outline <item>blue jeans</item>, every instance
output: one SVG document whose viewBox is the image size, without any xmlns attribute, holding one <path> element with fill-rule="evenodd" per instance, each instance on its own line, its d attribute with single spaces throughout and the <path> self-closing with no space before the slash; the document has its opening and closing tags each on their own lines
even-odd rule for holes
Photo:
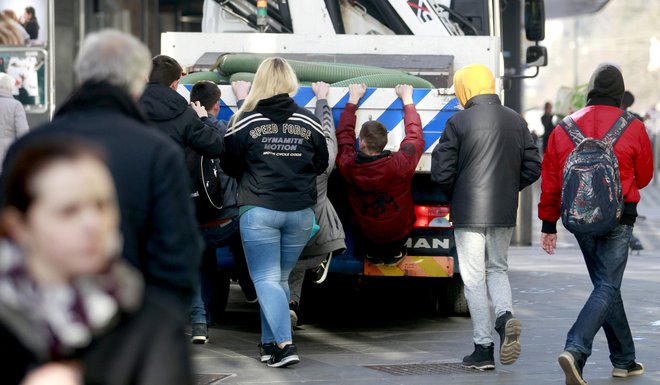
<svg viewBox="0 0 660 385">
<path fill-rule="evenodd" d="M 277 211 L 264 208 L 256 207 L 244 213 L 240 219 L 240 231 L 250 275 L 254 283 L 259 301 L 262 331 L 261 343 L 268 343 L 274 342 L 279 343 L 292 340 L 290 319 L 288 306 L 290 297 L 288 278 L 309 238 L 314 220 L 314 213 L 311 208 L 292 212 Z"/>
<path fill-rule="evenodd" d="M 226 225 L 201 229 L 202 234 L 206 245 L 203 260 L 200 271 L 200 279 L 193 295 L 190 316 L 191 324 L 210 324 L 210 315 L 207 308 L 211 300 L 211 283 L 213 279 L 213 273 L 217 270 L 216 253 L 216 248 L 230 245 L 232 241 L 241 242 L 237 239 L 239 236 L 239 223 L 237 218 Z"/>
<path fill-rule="evenodd" d="M 610 353 L 610 360 L 615 368 L 627 368 L 635 359 L 635 348 L 622 300 L 620 289 L 629 251 L 628 249 L 633 227 L 626 225 L 619 225 L 606 236 L 575 235 L 583 254 L 586 265 L 594 288 L 573 326 L 568 333 L 565 349 L 580 354 L 579 361 L 584 362 L 590 356 L 594 337 L 602 326 L 606 336 Z"/>
</svg>

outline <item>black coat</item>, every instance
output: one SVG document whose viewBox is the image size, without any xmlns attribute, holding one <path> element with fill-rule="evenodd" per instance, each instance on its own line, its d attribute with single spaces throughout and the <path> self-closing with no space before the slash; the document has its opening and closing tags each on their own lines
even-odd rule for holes
<svg viewBox="0 0 660 385">
<path fill-rule="evenodd" d="M 198 230 L 188 186 L 188 175 L 182 151 L 165 136 L 150 126 L 128 94 L 118 88 L 105 84 L 87 84 L 79 88 L 58 112 L 53 122 L 40 127 L 25 135 L 11 146 L 4 161 L 3 170 L 8 170 L 18 150 L 31 141 L 51 135 L 75 135 L 99 144 L 107 152 L 109 168 L 116 185 L 121 215 L 121 229 L 124 241 L 123 256 L 144 274 L 148 288 L 154 288 L 175 297 L 182 306 L 182 311 L 188 307 L 198 270 L 204 245 Z"/>
<path fill-rule="evenodd" d="M 246 112 L 230 126 L 225 137 L 227 151 L 222 161 L 222 166 L 226 174 L 238 180 L 238 206 L 252 205 L 279 211 L 296 211 L 315 207 L 317 202 L 316 176 L 325 172 L 328 166 L 328 150 L 323 130 L 316 116 L 303 107 L 299 107 L 286 93 L 259 101 L 254 111 Z"/>
<path fill-rule="evenodd" d="M 538 179 L 540 175 L 540 155 L 525 122 L 515 111 L 502 106 L 498 96 L 493 94 L 475 96 L 466 103 L 465 110 L 457 113 L 448 120 L 439 143 L 433 151 L 431 172 L 433 181 L 438 184 L 451 203 L 451 219 L 454 227 L 504 227 L 515 226 L 516 222 L 518 201 L 518 192 Z"/>
<path fill-rule="evenodd" d="M 219 158 L 225 148 L 223 138 L 214 127 L 210 127 L 202 122 L 195 111 L 189 106 L 187 101 L 175 91 L 156 82 L 149 82 L 139 102 L 148 119 L 164 133 L 171 138 L 184 150 L 189 147 L 202 156 L 213 158 Z"/>
</svg>

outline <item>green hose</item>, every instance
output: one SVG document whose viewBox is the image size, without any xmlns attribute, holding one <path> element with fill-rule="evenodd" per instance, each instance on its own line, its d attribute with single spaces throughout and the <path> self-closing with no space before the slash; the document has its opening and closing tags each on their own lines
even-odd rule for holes
<svg viewBox="0 0 660 385">
<path fill-rule="evenodd" d="M 201 72 L 196 72 L 183 76 L 180 80 L 179 84 L 194 84 L 200 81 L 211 81 L 217 84 L 223 83 L 227 83 L 229 80 L 229 78 L 218 73 L 214 71 L 203 71 Z"/>
<path fill-rule="evenodd" d="M 419 77 L 407 74 L 379 74 L 375 75 L 370 75 L 357 77 L 330 84 L 333 87 L 346 87 L 351 84 L 358 84 L 365 83 L 368 87 L 387 88 L 393 88 L 397 85 L 402 84 L 407 84 L 411 85 L 415 88 L 435 88 L 433 84 Z"/>
<path fill-rule="evenodd" d="M 236 81 L 244 81 L 253 82 L 254 80 L 255 75 L 254 73 L 246 72 L 236 72 L 229 77 L 229 81 L 230 83 Z"/>
<path fill-rule="evenodd" d="M 368 66 L 336 64 L 330 63 L 305 62 L 294 60 L 288 60 L 289 63 L 296 73 L 300 81 L 323 81 L 329 83 L 335 83 L 348 79 L 367 75 L 386 74 L 404 75 L 405 73 L 401 71 Z M 265 58 L 257 56 L 244 54 L 233 54 L 223 57 L 220 64 L 219 69 L 223 74 L 233 74 L 239 72 L 256 72 L 256 71 Z"/>
</svg>

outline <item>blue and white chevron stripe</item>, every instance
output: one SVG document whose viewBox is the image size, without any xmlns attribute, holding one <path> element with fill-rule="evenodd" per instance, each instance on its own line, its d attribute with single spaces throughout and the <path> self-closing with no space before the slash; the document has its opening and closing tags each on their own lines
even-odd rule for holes
<svg viewBox="0 0 660 385">
<path fill-rule="evenodd" d="M 413 93 L 413 99 L 422 121 L 425 143 L 425 153 L 418 167 L 418 171 L 430 171 L 430 155 L 441 135 L 450 116 L 462 109 L 458 101 L 453 94 L 443 94 L 436 89 L 416 89 Z M 388 88 L 369 88 L 360 102 L 357 114 L 357 128 L 358 132 L 362 123 L 368 120 L 376 120 L 382 123 L 389 131 L 387 149 L 396 151 L 405 135 L 403 121 L 403 106 L 401 101 L 396 95 L 394 89 Z M 328 97 L 328 102 L 333 111 L 333 115 L 336 125 L 349 97 L 347 87 L 331 88 Z M 220 110 L 218 118 L 222 120 L 228 120 L 236 110 L 236 101 L 230 86 L 218 86 L 221 90 Z M 294 98 L 298 105 L 304 106 L 313 111 L 315 107 L 316 101 L 311 87 L 301 87 Z M 188 100 L 192 85 L 179 85 L 178 92 Z"/>
</svg>

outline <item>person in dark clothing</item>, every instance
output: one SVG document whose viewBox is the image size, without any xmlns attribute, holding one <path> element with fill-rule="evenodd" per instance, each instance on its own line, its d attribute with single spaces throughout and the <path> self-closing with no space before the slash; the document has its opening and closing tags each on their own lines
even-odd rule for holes
<svg viewBox="0 0 660 385">
<path fill-rule="evenodd" d="M 31 141 L 21 148 L 7 172 L 6 182 L 3 186 L 4 205 L 0 211 L 3 237 L 0 241 L 0 342 L 0 353 L 3 384 L 33 383 L 74 384 L 184 384 L 190 381 L 183 375 L 172 377 L 176 370 L 163 370 L 160 365 L 185 365 L 185 356 L 169 343 L 169 334 L 177 330 L 175 317 L 163 317 L 172 311 L 170 304 L 162 302 L 150 292 L 145 293 L 141 274 L 118 256 L 121 249 L 119 230 L 119 210 L 111 175 L 103 160 L 103 150 L 94 145 L 69 134 L 50 136 Z"/>
<path fill-rule="evenodd" d="M 286 60 L 279 58 L 268 58 L 259 66 L 250 92 L 241 107 L 232 118 L 225 138 L 227 150 L 222 160 L 222 167 L 228 175 L 237 178 L 241 236 L 251 276 L 256 289 L 261 310 L 261 335 L 260 353 L 262 362 L 267 362 L 269 367 L 284 367 L 300 362 L 296 347 L 292 342 L 289 306 L 290 296 L 288 278 L 311 235 L 314 221 L 314 207 L 317 201 L 316 178 L 328 168 L 328 152 L 324 135 L 318 119 L 311 112 L 295 103 L 292 98 L 299 88 L 295 73 Z"/>
<path fill-rule="evenodd" d="M 187 180 L 188 176 L 182 151 L 167 137 L 150 126 L 140 111 L 136 102 L 140 96 L 150 69 L 150 55 L 148 49 L 135 38 L 117 31 L 105 30 L 87 36 L 76 60 L 75 71 L 79 86 L 56 114 L 53 122 L 32 131 L 11 146 L 3 165 L 3 171 L 10 168 L 18 151 L 33 140 L 58 134 L 67 134 L 84 138 L 101 146 L 107 154 L 109 168 L 115 183 L 121 216 L 121 228 L 123 243 L 122 257 L 139 269 L 144 276 L 148 297 L 166 310 L 152 316 L 169 327 L 167 356 L 159 362 L 161 375 L 173 377 L 172 383 L 187 383 L 191 375 L 188 346 L 184 333 L 190 302 L 201 257 L 203 243 L 197 228 Z M 168 357 L 177 360 L 176 364 L 168 364 Z M 133 344 L 124 344 L 126 349 L 134 348 Z M 187 379 L 182 382 L 174 381 L 182 378 Z"/>
<path fill-rule="evenodd" d="M 35 10 L 33 7 L 30 6 L 25 8 L 25 11 L 22 20 L 22 24 L 29 36 L 30 40 L 37 40 L 39 35 L 39 25 L 36 17 Z"/>
<path fill-rule="evenodd" d="M 199 211 L 203 209 L 198 205 L 197 217 L 206 245 L 200 276 L 200 284 L 194 296 L 190 315 L 192 328 L 191 342 L 196 343 L 204 343 L 208 341 L 208 326 L 211 321 L 211 317 L 218 318 L 218 314 L 211 314 L 209 309 L 213 296 L 214 283 L 229 282 L 229 277 L 226 272 L 218 271 L 217 267 L 216 248 L 228 247 L 234 259 L 239 283 L 249 303 L 253 303 L 257 301 L 256 291 L 249 276 L 240 236 L 239 225 L 239 210 L 237 204 L 237 180 L 229 177 L 219 168 L 218 172 L 222 187 L 223 195 L 222 209 L 207 209 L 205 213 Z M 220 90 L 214 82 L 202 81 L 194 84 L 189 95 L 192 103 L 198 103 L 205 108 L 208 116 L 200 118 L 204 123 L 217 129 L 223 138 L 227 131 L 226 122 L 215 119 L 219 111 Z M 241 81 L 232 83 L 232 89 L 238 101 L 239 108 L 249 92 L 251 83 Z M 189 147 L 186 151 L 186 157 L 190 167 L 199 167 L 201 156 Z M 194 195 L 194 200 L 207 199 L 202 192 Z"/>
<path fill-rule="evenodd" d="M 185 98 L 176 92 L 182 73 L 182 68 L 173 58 L 160 54 L 152 59 L 152 69 L 146 89 L 140 99 L 140 104 L 148 119 L 156 125 L 160 130 L 171 138 L 184 150 L 189 147 L 201 155 L 212 158 L 219 158 L 224 148 L 224 142 L 218 131 L 202 122 L 197 115 L 208 116 L 205 110 L 198 102 L 194 106 L 194 110 L 188 103 Z"/>
<path fill-rule="evenodd" d="M 401 262 L 407 253 L 404 244 L 414 224 L 414 211 L 411 185 L 415 170 L 424 151 L 424 141 L 420 117 L 416 110 L 412 97 L 413 88 L 408 85 L 397 85 L 396 92 L 403 104 L 405 132 L 406 136 L 396 153 L 385 149 L 388 140 L 386 128 L 379 121 L 368 121 L 363 123 L 360 133 L 360 149 L 356 151 L 356 139 L 355 132 L 357 104 L 366 91 L 366 85 L 353 84 L 349 86 L 349 100 L 340 118 L 337 130 L 338 153 L 337 162 L 340 174 L 347 182 L 349 199 L 353 212 L 353 221 L 359 231 L 360 244 L 364 249 L 366 259 L 377 265 L 395 265 Z"/>
<path fill-rule="evenodd" d="M 494 369 L 494 344 L 491 331 L 493 327 L 488 295 L 494 304 L 496 317 L 495 328 L 500 336 L 500 362 L 505 365 L 512 364 L 518 359 L 521 349 L 520 342 L 521 324 L 513 315 L 511 287 L 508 278 L 507 253 L 516 222 L 519 192 L 540 177 L 540 156 L 525 121 L 518 113 L 502 105 L 495 91 L 495 80 L 490 70 L 484 64 L 468 65 L 455 73 L 454 80 L 455 92 L 464 110 L 455 114 L 448 120 L 439 142 L 432 154 L 431 177 L 451 202 L 451 216 L 462 278 L 473 325 L 474 353 L 463 358 L 463 366 L 479 369 Z"/>
<path fill-rule="evenodd" d="M 623 205 L 623 211 L 618 225 L 607 234 L 574 233 L 579 245 L 594 288 L 567 335 L 564 351 L 558 359 L 568 385 L 584 385 L 583 371 L 587 360 L 591 354 L 595 335 L 602 328 L 606 337 L 613 367 L 612 377 L 638 376 L 644 373 L 644 366 L 636 361 L 635 345 L 622 300 L 621 288 L 629 253 L 629 245 L 637 213 L 637 205 L 640 200 L 640 190 L 649 184 L 653 176 L 653 161 L 650 140 L 641 121 L 633 118 L 612 147 L 617 159 Z M 594 71 L 589 84 L 586 107 L 572 114 L 571 118 L 585 137 L 601 139 L 625 113 L 620 108 L 625 89 L 623 76 L 618 68 L 609 64 L 602 64 Z M 542 222 L 541 246 L 549 254 L 553 254 L 557 243 L 557 224 L 561 210 L 563 173 L 568 158 L 574 149 L 573 141 L 564 129 L 556 128 L 550 137 L 547 152 L 543 160 L 542 171 L 541 198 L 538 207 L 538 215 Z"/>
<path fill-rule="evenodd" d="M 541 118 L 541 121 L 544 128 L 543 139 L 543 153 L 545 153 L 547 146 L 548 139 L 553 129 L 554 129 L 552 109 L 553 106 L 550 102 L 546 102 L 544 106 L 544 114 Z"/>
</svg>

